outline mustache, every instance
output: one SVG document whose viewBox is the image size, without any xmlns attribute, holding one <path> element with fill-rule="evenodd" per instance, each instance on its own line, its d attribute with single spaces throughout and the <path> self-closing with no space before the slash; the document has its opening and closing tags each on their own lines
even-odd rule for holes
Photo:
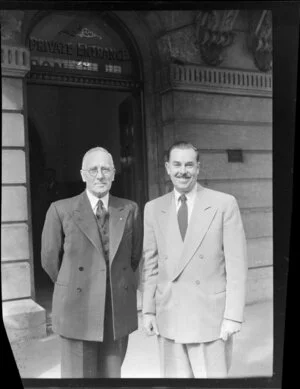
<svg viewBox="0 0 300 389">
<path fill-rule="evenodd" d="M 187 173 L 182 173 L 184 174 L 178 173 L 174 176 L 177 178 L 184 178 L 186 179 L 191 178 L 191 175 Z"/>
</svg>

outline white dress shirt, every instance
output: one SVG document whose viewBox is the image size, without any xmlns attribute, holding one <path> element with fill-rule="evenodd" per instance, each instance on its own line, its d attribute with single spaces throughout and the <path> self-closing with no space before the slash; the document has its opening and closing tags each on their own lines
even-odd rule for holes
<svg viewBox="0 0 300 389">
<path fill-rule="evenodd" d="M 191 216 L 195 200 L 197 192 L 197 184 L 195 184 L 193 188 L 190 192 L 186 193 L 185 194 L 185 195 L 187 199 L 186 203 L 188 208 L 188 221 L 189 221 Z M 180 194 L 174 187 L 175 202 L 176 208 L 176 214 L 181 204 L 181 200 L 178 198 L 181 196 L 181 192 Z"/>
<path fill-rule="evenodd" d="M 87 195 L 89 200 L 94 214 L 96 215 L 97 205 L 98 207 L 98 202 L 100 198 L 99 198 L 91 193 L 89 190 L 86 190 Z M 108 192 L 105 196 L 101 197 L 102 202 L 105 209 L 107 212 L 108 208 L 109 194 Z"/>
</svg>

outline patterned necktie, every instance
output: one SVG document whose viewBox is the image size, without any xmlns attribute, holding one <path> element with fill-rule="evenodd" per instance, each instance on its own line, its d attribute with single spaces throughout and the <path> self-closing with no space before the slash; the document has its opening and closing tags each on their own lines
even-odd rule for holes
<svg viewBox="0 0 300 389">
<path fill-rule="evenodd" d="M 184 240 L 188 224 L 188 208 L 186 203 L 187 199 L 185 195 L 183 193 L 179 198 L 179 199 L 181 202 L 181 204 L 178 210 L 177 216 L 179 225 L 180 232 L 182 237 L 183 242 Z"/>
<path fill-rule="evenodd" d="M 96 212 L 96 216 L 98 220 L 100 223 L 101 227 L 103 227 L 105 222 L 106 214 L 105 208 L 104 208 L 102 200 L 100 199 L 98 202 Z"/>
</svg>

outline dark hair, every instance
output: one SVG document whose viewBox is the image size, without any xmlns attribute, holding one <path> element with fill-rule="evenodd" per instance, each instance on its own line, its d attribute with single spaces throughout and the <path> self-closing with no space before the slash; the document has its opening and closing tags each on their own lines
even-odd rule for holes
<svg viewBox="0 0 300 389">
<path fill-rule="evenodd" d="M 168 150 L 166 155 L 167 161 L 169 161 L 171 152 L 174 149 L 193 149 L 196 153 L 196 158 L 198 163 L 200 159 L 200 156 L 198 148 L 193 145 L 192 143 L 184 141 L 177 141 L 171 145 Z"/>
</svg>

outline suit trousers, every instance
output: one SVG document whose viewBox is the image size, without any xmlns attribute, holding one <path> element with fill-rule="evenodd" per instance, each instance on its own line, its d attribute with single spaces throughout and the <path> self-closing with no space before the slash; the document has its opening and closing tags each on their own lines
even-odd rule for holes
<svg viewBox="0 0 300 389">
<path fill-rule="evenodd" d="M 72 339 L 61 336 L 61 378 L 121 378 L 121 367 L 125 357 L 128 341 L 128 335 L 118 340 L 114 340 L 113 331 L 112 306 L 110 288 L 108 282 L 107 287 L 105 307 L 104 332 L 103 342 Z"/>
<path fill-rule="evenodd" d="M 158 336 L 161 376 L 164 378 L 226 378 L 231 364 L 233 340 L 231 335 L 226 342 L 221 339 L 218 339 L 214 341 L 201 343 L 193 343 L 185 344 L 177 343 L 173 340 Z"/>
</svg>

